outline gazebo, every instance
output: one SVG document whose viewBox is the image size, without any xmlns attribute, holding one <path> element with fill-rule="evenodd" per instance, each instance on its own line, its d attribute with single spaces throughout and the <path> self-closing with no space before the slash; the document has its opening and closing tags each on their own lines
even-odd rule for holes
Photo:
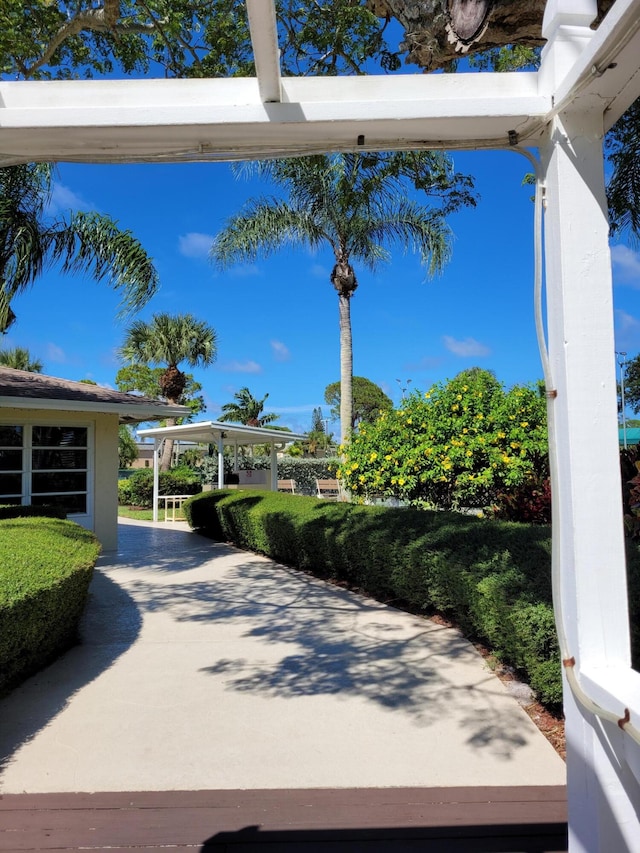
<svg viewBox="0 0 640 853">
<path fill-rule="evenodd" d="M 598 12 L 597 0 L 547 0 L 541 33 L 546 42 L 538 72 L 303 78 L 281 77 L 274 0 L 246 0 L 257 77 L 218 79 L 0 82 L 0 164 L 55 160 L 85 162 L 166 162 L 244 159 L 335 151 L 504 148 L 528 157 L 537 174 L 537 257 L 541 269 L 544 245 L 546 288 L 546 324 L 537 313 L 549 405 L 554 511 L 553 550 L 554 602 L 564 662 L 570 851 L 639 851 L 640 827 L 640 674 L 631 667 L 618 440 L 611 267 L 603 161 L 603 136 L 640 95 L 640 0 L 616 0 L 596 30 L 590 27 Z"/>
<path fill-rule="evenodd" d="M 270 471 L 269 486 L 271 491 L 277 491 L 277 448 L 291 442 L 305 439 L 304 435 L 291 432 L 216 421 L 200 422 L 160 428 L 151 428 L 137 431 L 141 438 L 154 438 L 153 469 L 153 520 L 158 521 L 159 473 L 160 448 L 165 439 L 212 445 L 216 445 L 218 457 L 218 489 L 225 487 L 224 471 L 224 447 L 234 447 L 234 471 L 238 471 L 238 448 L 243 446 L 270 445 Z"/>
</svg>

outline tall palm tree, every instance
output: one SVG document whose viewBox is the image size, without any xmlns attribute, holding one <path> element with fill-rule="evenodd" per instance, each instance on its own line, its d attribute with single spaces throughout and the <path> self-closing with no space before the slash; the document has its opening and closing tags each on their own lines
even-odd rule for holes
<svg viewBox="0 0 640 853">
<path fill-rule="evenodd" d="M 153 315 L 151 322 L 135 321 L 127 330 L 124 343 L 119 352 L 121 359 L 132 364 L 159 365 L 166 368 L 159 381 L 163 397 L 172 404 L 180 404 L 188 379 L 178 366 L 185 361 L 191 367 L 211 365 L 217 356 L 216 333 L 206 322 L 197 320 L 192 314 L 172 315 L 162 313 Z M 173 450 L 173 440 L 164 443 L 160 467 L 163 471 L 169 469 Z M 175 425 L 177 419 L 166 419 L 167 426 Z"/>
<path fill-rule="evenodd" d="M 158 288 L 158 277 L 152 261 L 131 232 L 119 229 L 116 222 L 108 216 L 95 213 L 75 212 L 66 217 L 48 217 L 47 210 L 52 191 L 53 167 L 49 164 L 25 164 L 0 169 L 0 332 L 5 332 L 16 319 L 10 303 L 13 297 L 27 288 L 50 266 L 59 264 L 64 272 L 88 273 L 98 281 L 106 279 L 111 286 L 123 292 L 123 308 L 128 310 L 140 308 Z"/>
<path fill-rule="evenodd" d="M 346 154 L 322 155 L 252 164 L 244 168 L 267 177 L 288 193 L 288 199 L 264 198 L 250 200 L 240 212 L 228 220 L 212 245 L 211 256 L 220 268 L 268 255 L 285 244 L 305 244 L 313 249 L 328 245 L 335 258 L 330 280 L 338 295 L 340 326 L 340 417 L 342 442 L 348 438 L 352 421 L 352 344 L 350 303 L 358 284 L 352 261 L 357 260 L 372 271 L 389 258 L 388 243 L 418 251 L 430 275 L 442 269 L 450 254 L 450 231 L 446 223 L 446 215 L 464 204 L 474 204 L 471 179 L 455 174 L 447 157 L 441 151 L 388 154 Z M 438 201 L 434 207 L 423 206 L 407 197 L 407 182 Z"/>
<path fill-rule="evenodd" d="M 253 396 L 247 387 L 244 387 L 234 394 L 235 402 L 224 404 L 221 408 L 223 414 L 217 419 L 220 421 L 238 423 L 258 427 L 263 427 L 279 419 L 279 415 L 272 413 L 263 414 L 264 404 L 269 396 L 268 392 L 263 398 L 259 400 Z"/>
<path fill-rule="evenodd" d="M 27 348 L 20 347 L 0 349 L 0 365 L 28 372 L 41 373 L 43 369 L 43 363 L 39 360 L 33 358 Z"/>
</svg>

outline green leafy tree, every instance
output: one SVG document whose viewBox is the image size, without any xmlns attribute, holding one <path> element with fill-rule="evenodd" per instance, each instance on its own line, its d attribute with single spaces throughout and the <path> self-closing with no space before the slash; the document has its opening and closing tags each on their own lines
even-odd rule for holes
<svg viewBox="0 0 640 853">
<path fill-rule="evenodd" d="M 238 423 L 256 427 L 265 427 L 279 419 L 279 415 L 272 413 L 264 413 L 264 404 L 269 396 L 268 392 L 262 399 L 255 398 L 246 386 L 234 394 L 234 401 L 222 405 L 221 409 L 222 413 L 217 420 L 224 422 Z"/>
<path fill-rule="evenodd" d="M 393 402 L 378 385 L 365 377 L 353 376 L 352 383 L 353 407 L 351 429 L 355 429 L 358 424 L 375 421 L 381 412 L 391 410 L 393 406 Z M 340 413 L 340 402 L 341 398 L 339 382 L 333 382 L 325 388 L 325 402 L 332 406 L 331 413 L 333 418 L 338 418 Z"/>
<path fill-rule="evenodd" d="M 27 348 L 17 347 L 11 348 L 0 349 L 0 365 L 28 372 L 41 373 L 43 369 L 43 363 L 38 359 L 33 358 Z"/>
<path fill-rule="evenodd" d="M 127 425 L 120 425 L 119 429 L 118 438 L 119 467 L 123 469 L 131 466 L 138 457 L 138 449 L 131 428 Z"/>
<path fill-rule="evenodd" d="M 123 310 L 135 310 L 144 305 L 157 289 L 158 279 L 153 263 L 131 232 L 119 229 L 116 222 L 106 215 L 83 212 L 72 213 L 67 217 L 50 218 L 46 213 L 51 192 L 53 169 L 49 164 L 27 164 L 0 169 L 0 332 L 5 332 L 16 319 L 11 304 L 12 299 L 31 285 L 46 269 L 57 264 L 64 272 L 89 274 L 97 281 L 104 280 L 123 293 Z"/>
<path fill-rule="evenodd" d="M 0 22 L 0 70 L 13 78 L 36 79 L 100 76 L 116 71 L 139 75 L 146 73 L 158 62 L 169 77 L 211 77 L 249 75 L 255 72 L 245 5 L 237 0 L 147 0 L 143 3 L 127 0 L 3 0 Z M 385 25 L 363 4 L 347 0 L 335 0 L 331 3 L 318 3 L 313 0 L 277 0 L 278 33 L 283 73 L 288 76 L 304 73 L 329 74 L 363 72 L 365 62 L 375 62 L 387 71 L 400 65 L 398 54 L 386 43 L 384 36 Z"/>
<path fill-rule="evenodd" d="M 545 401 L 539 387 L 516 386 L 507 393 L 492 373 L 475 368 L 463 372 L 447 383 L 436 384 L 425 394 L 414 392 L 406 397 L 399 409 L 383 413 L 375 423 L 362 425 L 345 450 L 340 475 L 352 495 L 365 496 L 376 494 L 394 496 L 411 503 L 448 509 L 460 506 L 484 507 L 492 503 L 501 492 L 530 481 L 538 482 L 548 475 L 548 462 Z"/>
<path fill-rule="evenodd" d="M 136 321 L 128 328 L 120 354 L 121 359 L 133 365 L 162 365 L 163 371 L 159 381 L 162 397 L 172 404 L 178 404 L 184 393 L 187 383 L 187 377 L 178 367 L 185 362 L 193 367 L 210 365 L 216 358 L 216 333 L 206 322 L 197 320 L 192 314 L 172 315 L 162 313 L 153 315 L 151 322 Z M 160 467 L 164 471 L 169 470 L 174 442 L 167 439 L 164 443 Z M 167 425 L 175 425 L 175 418 L 166 420 Z"/>
<path fill-rule="evenodd" d="M 358 284 L 353 263 L 357 261 L 373 272 L 390 257 L 388 245 L 415 250 L 431 275 L 443 268 L 450 255 L 450 231 L 446 222 L 447 215 L 462 206 L 475 203 L 470 178 L 454 173 L 450 159 L 442 152 L 411 152 L 325 155 L 262 162 L 244 168 L 249 173 L 257 172 L 285 191 L 287 198 L 262 198 L 250 200 L 240 213 L 230 218 L 215 240 L 212 249 L 212 258 L 220 268 L 270 254 L 284 245 L 306 245 L 314 250 L 325 247 L 331 250 L 335 262 L 329 279 L 338 296 L 340 319 L 340 420 L 342 441 L 348 437 L 353 422 L 351 300 Z M 426 194 L 434 204 L 426 208 L 407 197 L 410 186 Z"/>
</svg>

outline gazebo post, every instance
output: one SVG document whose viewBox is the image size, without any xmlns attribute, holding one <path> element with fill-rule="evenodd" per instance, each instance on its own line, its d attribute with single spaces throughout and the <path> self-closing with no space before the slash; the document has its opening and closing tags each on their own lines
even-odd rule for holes
<svg viewBox="0 0 640 853">
<path fill-rule="evenodd" d="M 277 491 L 278 486 L 277 455 L 275 442 L 271 441 L 271 456 L 270 487 L 271 491 Z"/>
<path fill-rule="evenodd" d="M 218 435 L 218 488 L 223 490 L 224 486 L 224 452 L 223 434 L 221 431 Z"/>
<path fill-rule="evenodd" d="M 160 450 L 162 439 L 154 438 L 153 469 L 153 521 L 158 522 L 159 483 L 159 472 Z"/>
</svg>

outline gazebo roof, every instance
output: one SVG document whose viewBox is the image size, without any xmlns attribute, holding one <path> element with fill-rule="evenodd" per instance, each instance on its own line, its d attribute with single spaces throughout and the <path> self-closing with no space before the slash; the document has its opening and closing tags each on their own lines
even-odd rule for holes
<svg viewBox="0 0 640 853">
<path fill-rule="evenodd" d="M 199 443 L 217 443 L 221 438 L 224 445 L 248 445 L 272 443 L 286 443 L 305 439 L 306 435 L 261 427 L 255 427 L 247 425 L 214 421 L 200 422 L 160 428 L 151 428 L 137 431 L 140 437 L 161 438 L 189 441 Z"/>
</svg>

